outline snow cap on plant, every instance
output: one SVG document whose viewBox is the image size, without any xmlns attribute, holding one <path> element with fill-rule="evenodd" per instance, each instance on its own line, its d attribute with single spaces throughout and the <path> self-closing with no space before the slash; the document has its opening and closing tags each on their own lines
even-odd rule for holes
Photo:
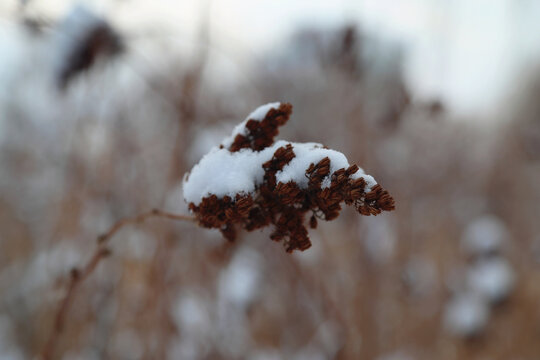
<svg viewBox="0 0 540 360">
<path fill-rule="evenodd" d="M 311 228 L 317 227 L 317 219 L 331 220 L 337 217 L 341 209 L 341 203 L 354 206 L 361 215 L 376 215 L 394 209 L 394 199 L 373 178 L 356 165 L 350 165 L 343 154 L 316 143 L 297 143 L 273 139 L 279 132 L 278 128 L 287 122 L 292 112 L 292 106 L 287 103 L 271 103 L 259 107 L 234 129 L 232 134 L 202 158 L 184 178 L 184 198 L 202 226 L 219 229 L 226 238 L 232 241 L 236 236 L 236 228 L 241 227 L 250 231 L 273 224 L 274 230 L 270 237 L 276 241 L 283 241 L 287 251 L 305 250 L 311 246 L 305 223 L 306 215 L 310 215 L 309 224 Z"/>
<path fill-rule="evenodd" d="M 98 58 L 113 58 L 120 54 L 124 49 L 124 43 L 122 38 L 118 32 L 104 19 L 99 16 L 83 5 L 77 3 L 71 9 L 59 27 L 58 56 L 56 67 L 56 80 L 59 88 L 64 89 L 77 76 L 83 72 L 91 68 Z"/>
</svg>

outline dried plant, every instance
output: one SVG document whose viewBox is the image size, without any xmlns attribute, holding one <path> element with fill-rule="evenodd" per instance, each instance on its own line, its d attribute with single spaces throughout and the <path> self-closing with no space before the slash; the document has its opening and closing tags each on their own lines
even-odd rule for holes
<svg viewBox="0 0 540 360">
<path fill-rule="evenodd" d="M 97 246 L 94 252 L 88 261 L 82 267 L 71 269 L 69 280 L 66 292 L 59 302 L 57 310 L 55 314 L 53 328 L 48 335 L 48 338 L 40 354 L 40 359 L 45 360 L 51 359 L 55 353 L 56 346 L 64 329 L 67 314 L 73 301 L 76 291 L 81 284 L 85 280 L 92 274 L 103 259 L 110 255 L 110 251 L 108 247 L 110 239 L 125 226 L 142 223 L 151 218 L 161 218 L 179 221 L 193 221 L 191 217 L 183 215 L 173 214 L 158 209 L 154 209 L 149 212 L 143 213 L 133 217 L 125 218 L 121 219 L 112 225 L 107 232 L 97 237 Z"/>
<path fill-rule="evenodd" d="M 367 175 L 356 165 L 349 165 L 341 153 L 313 143 L 303 144 L 280 141 L 275 143 L 274 138 L 279 132 L 278 128 L 287 122 L 292 112 L 292 105 L 275 103 L 263 106 L 256 110 L 241 124 L 236 128 L 231 138 L 205 156 L 185 179 L 184 194 L 190 209 L 203 227 L 219 229 L 227 240 L 235 240 L 237 225 L 250 231 L 274 224 L 271 240 L 283 241 L 287 252 L 295 250 L 305 250 L 311 246 L 304 220 L 307 214 L 312 213 L 309 222 L 311 228 L 317 227 L 317 219 L 332 220 L 338 217 L 342 203 L 354 206 L 361 215 L 374 215 L 394 209 L 394 199 L 371 176 Z M 218 166 L 224 167 L 224 172 L 231 168 L 236 177 L 245 177 L 239 184 L 237 178 L 227 177 Z M 257 160 L 263 172 L 256 172 Z"/>
<path fill-rule="evenodd" d="M 100 56 L 112 58 L 120 54 L 124 48 L 123 39 L 119 34 L 108 22 L 81 6 L 77 6 L 71 12 L 62 25 L 61 29 L 64 33 L 64 41 L 62 54 L 57 71 L 57 82 L 60 89 L 65 89 L 68 84 L 77 76 L 83 72 L 89 70 Z"/>
<path fill-rule="evenodd" d="M 195 218 L 156 210 L 133 217 L 119 220 L 104 234 L 98 237 L 98 245 L 92 257 L 81 269 L 72 269 L 66 294 L 61 300 L 55 318 L 54 328 L 41 354 L 41 359 L 50 359 L 53 355 L 76 290 L 84 280 L 93 273 L 100 261 L 110 253 L 107 246 L 111 238 L 126 225 L 142 223 L 149 218 L 154 217 L 185 221 L 196 220 L 203 227 L 220 229 L 224 236 L 231 241 L 236 238 L 236 224 L 250 231 L 273 224 L 275 228 L 270 237 L 276 241 L 283 241 L 288 252 L 298 249 L 305 250 L 311 246 L 304 220 L 306 213 L 312 213 L 309 223 L 312 228 L 317 227 L 317 219 L 334 220 L 339 214 L 342 202 L 354 206 L 361 215 L 374 215 L 394 209 L 394 199 L 371 176 L 367 175 L 356 165 L 349 165 L 343 154 L 314 143 L 302 144 L 283 141 L 274 142 L 274 138 L 279 132 L 278 128 L 287 122 L 292 111 L 291 104 L 274 103 L 260 107 L 235 129 L 233 136 L 201 160 L 184 182 L 184 194 L 187 199 L 200 196 L 200 185 L 210 185 L 198 203 L 189 202 L 189 208 L 195 214 Z M 244 169 L 248 168 L 261 175 L 261 180 L 250 190 L 249 183 L 237 178 L 241 173 L 235 171 L 234 164 Z M 213 174 L 211 165 L 216 158 L 215 153 L 224 155 L 237 164 L 222 163 L 227 173 Z M 221 196 L 223 185 L 232 185 L 215 175 L 222 176 L 240 184 L 241 191 L 237 191 L 232 195 Z M 302 178 L 298 179 L 294 171 L 302 168 Z M 300 162 L 293 167 L 293 159 Z M 282 180 L 287 176 L 291 178 L 288 182 Z M 306 165 L 312 159 L 319 159 Z"/>
</svg>

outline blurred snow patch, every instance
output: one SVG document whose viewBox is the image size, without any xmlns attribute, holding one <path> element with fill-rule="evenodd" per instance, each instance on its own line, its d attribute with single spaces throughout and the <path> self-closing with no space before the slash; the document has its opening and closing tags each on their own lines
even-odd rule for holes
<svg viewBox="0 0 540 360">
<path fill-rule="evenodd" d="M 493 216 L 483 216 L 473 221 L 467 226 L 462 238 L 462 246 L 466 253 L 470 255 L 477 256 L 498 252 L 504 244 L 509 238 L 508 230 L 502 221 Z"/>
<path fill-rule="evenodd" d="M 127 228 L 118 234 L 118 241 L 114 241 L 113 251 L 128 258 L 144 261 L 145 260 L 150 260 L 154 254 L 157 240 L 153 235 L 146 231 L 134 228 Z"/>
<path fill-rule="evenodd" d="M 467 337 L 477 335 L 483 331 L 486 326 L 489 319 L 489 307 L 482 297 L 471 292 L 464 292 L 454 296 L 449 303 L 447 303 L 444 313 L 444 324 L 447 330 L 456 335 Z"/>
<path fill-rule="evenodd" d="M 123 359 L 130 360 L 141 359 L 144 353 L 144 346 L 139 335 L 135 331 L 131 329 L 126 329 L 120 331 L 114 336 L 112 344 L 112 351 L 115 357 Z"/>
<path fill-rule="evenodd" d="M 364 240 L 364 244 L 367 254 L 375 263 L 384 264 L 391 260 L 394 255 L 397 240 L 396 235 L 390 222 L 388 217 L 371 217 L 367 219 L 362 218 L 360 221 L 365 224 L 366 234 L 361 236 Z"/>
<path fill-rule="evenodd" d="M 90 161 L 96 161 L 105 154 L 108 147 L 111 143 L 110 134 L 109 130 L 104 123 L 99 121 L 94 121 L 96 122 L 86 124 L 84 132 L 82 141 L 86 150 L 85 154 L 87 155 Z"/>
<path fill-rule="evenodd" d="M 206 302 L 204 299 L 193 294 L 187 294 L 180 297 L 174 306 L 173 311 L 173 318 L 179 330 L 183 334 L 204 334 L 209 332 L 212 326 L 211 319 Z"/>
<path fill-rule="evenodd" d="M 490 258 L 492 259 L 481 260 L 479 261 L 469 268 L 467 275 L 467 282 L 470 288 L 486 298 L 485 299 L 491 302 L 496 302 L 501 301 L 507 298 L 515 285 L 515 279 L 514 272 L 506 259 L 498 258 Z"/>
<path fill-rule="evenodd" d="M 261 278 L 261 271 L 262 259 L 258 253 L 253 250 L 242 248 L 237 252 L 228 266 L 220 275 L 219 284 L 219 298 L 229 303 L 234 304 L 242 308 L 248 306 L 255 298 L 259 291 L 259 285 Z"/>
<path fill-rule="evenodd" d="M 20 349 L 15 346 L 16 342 L 15 333 L 12 322 L 8 317 L 4 315 L 0 315 L 0 360 L 22 360 L 25 358 L 23 353 Z"/>
<path fill-rule="evenodd" d="M 106 200 L 95 200 L 89 199 L 83 203 L 82 214 L 80 218 L 80 224 L 82 227 L 84 232 L 91 234 L 101 233 L 105 232 L 112 223 L 113 223 L 114 219 L 111 212 L 110 205 Z"/>
<path fill-rule="evenodd" d="M 313 339 L 313 341 L 320 345 L 325 351 L 326 358 L 334 358 L 339 350 L 343 345 L 343 338 L 340 333 L 340 329 L 337 323 L 328 320 L 324 322 L 319 326 L 318 325 L 317 331 Z"/>
<path fill-rule="evenodd" d="M 54 54 L 56 55 L 55 64 L 55 71 L 58 84 L 63 88 L 69 81 L 69 80 L 80 72 L 88 69 L 94 62 L 97 56 L 107 54 L 112 55 L 119 52 L 122 47 L 120 38 L 112 29 L 105 20 L 87 7 L 81 3 L 76 3 L 70 10 L 57 28 L 56 41 Z"/>
<path fill-rule="evenodd" d="M 167 359 L 172 360 L 180 359 L 193 360 L 198 359 L 200 354 L 198 353 L 195 342 L 189 342 L 177 340 L 171 343 L 168 348 L 167 355 Z"/>
<path fill-rule="evenodd" d="M 25 299 L 31 307 L 42 305 L 43 298 L 40 298 L 44 291 L 51 289 L 54 282 L 63 277 L 67 277 L 70 271 L 82 262 L 80 252 L 71 242 L 60 242 L 49 249 L 39 252 L 31 261 L 27 268 L 23 278 L 17 289 L 18 295 Z"/>
<path fill-rule="evenodd" d="M 6 349 L 0 349 L 0 359 L 3 360 L 21 360 L 25 359 L 23 352 L 15 347 L 12 346 Z"/>
<path fill-rule="evenodd" d="M 183 199 L 183 184 L 181 180 L 167 192 L 165 202 L 165 210 L 174 213 L 179 214 L 183 214 L 181 213 L 187 214 L 188 212 L 185 205 L 181 200 Z M 222 238 L 221 234 L 219 238 Z"/>
<path fill-rule="evenodd" d="M 216 126 L 212 127 L 199 128 L 195 133 L 194 138 L 191 146 L 189 150 L 188 158 L 191 163 L 196 163 L 206 154 L 213 148 L 218 144 L 229 134 L 229 130 L 224 126 Z"/>
<path fill-rule="evenodd" d="M 165 200 L 165 209 L 174 213 L 178 214 L 186 211 L 185 206 L 180 200 L 183 198 L 182 181 L 171 188 L 167 193 Z"/>
<path fill-rule="evenodd" d="M 305 348 L 296 353 L 293 358 L 295 360 L 324 360 L 328 359 L 328 358 L 324 352 L 320 349 L 319 349 L 315 347 L 309 346 Z"/>
<path fill-rule="evenodd" d="M 413 296 L 426 296 L 433 292 L 435 289 L 437 277 L 435 265 L 431 259 L 420 257 L 415 257 L 407 262 L 402 276 L 405 283 Z"/>
</svg>

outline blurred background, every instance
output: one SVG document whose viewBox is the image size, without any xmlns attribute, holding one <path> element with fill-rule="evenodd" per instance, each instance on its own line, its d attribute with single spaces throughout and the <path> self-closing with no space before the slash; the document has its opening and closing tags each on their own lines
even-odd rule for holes
<svg viewBox="0 0 540 360">
<path fill-rule="evenodd" d="M 37 359 L 53 330 L 54 317 L 69 280 L 70 270 L 87 262 L 96 247 L 95 239 L 117 220 L 155 208 L 186 214 L 187 208 L 182 196 L 182 176 L 256 106 L 277 100 L 294 104 L 293 117 L 279 136 L 290 141 L 316 141 L 343 152 L 377 179 L 396 199 L 397 211 L 366 218 L 346 208 L 340 218 L 309 231 L 314 245 L 303 253 L 286 254 L 282 246 L 269 240 L 269 231 L 245 233 L 232 245 L 217 232 L 159 218 L 122 229 L 110 242 L 112 253 L 77 290 L 53 354 L 53 359 L 365 359 L 388 360 L 443 359 L 540 359 L 540 22 L 540 3 L 532 0 L 295 1 L 269 0 L 250 2 L 237 0 L 177 1 L 112 0 L 76 2 L 64 0 L 1 0 L 0 5 L 0 359 Z"/>
</svg>

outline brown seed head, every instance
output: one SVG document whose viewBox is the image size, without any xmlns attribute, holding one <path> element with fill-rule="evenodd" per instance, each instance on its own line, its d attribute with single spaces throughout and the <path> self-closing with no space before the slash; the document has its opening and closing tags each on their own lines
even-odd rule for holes
<svg viewBox="0 0 540 360">
<path fill-rule="evenodd" d="M 331 159 L 327 157 L 309 165 L 305 172 L 308 182 L 307 187 L 303 187 L 293 181 L 277 183 L 276 174 L 296 156 L 292 143 L 275 150 L 272 158 L 260 165 L 264 171 L 263 183 L 258 185 L 253 194 L 237 194 L 233 197 L 227 196 L 219 198 L 215 195 L 205 196 L 198 205 L 190 203 L 189 208 L 196 216 L 200 224 L 205 227 L 219 229 L 227 240 L 232 241 L 236 238 L 236 225 L 250 231 L 273 224 L 274 228 L 270 238 L 275 241 L 282 241 L 287 251 L 304 250 L 311 246 L 304 220 L 307 213 L 312 212 L 309 222 L 310 228 L 316 228 L 318 222 L 316 216 L 325 220 L 337 219 L 341 210 L 341 203 L 354 206 L 361 215 L 376 215 L 384 211 L 394 210 L 394 199 L 378 184 L 366 189 L 367 184 L 364 178 L 353 178 L 359 169 L 355 164 L 335 171 L 331 174 Z M 273 144 L 274 138 L 278 133 L 278 127 L 286 123 L 292 111 L 291 104 L 282 104 L 277 108 L 270 109 L 262 121 L 250 119 L 246 124 L 247 135 L 238 134 L 228 150 L 233 153 L 244 148 L 260 151 Z"/>
</svg>

